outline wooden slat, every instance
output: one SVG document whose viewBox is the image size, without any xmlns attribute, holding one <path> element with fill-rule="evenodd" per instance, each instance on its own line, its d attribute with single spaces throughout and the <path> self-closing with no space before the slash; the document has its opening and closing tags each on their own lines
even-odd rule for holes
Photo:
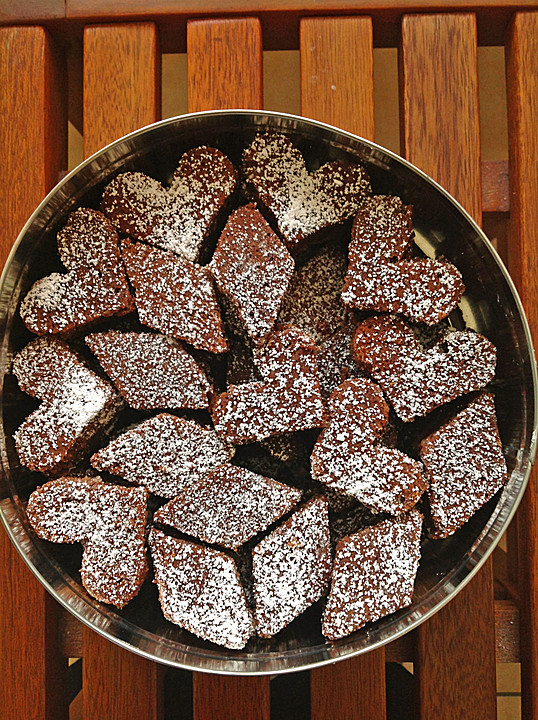
<svg viewBox="0 0 538 720">
<path fill-rule="evenodd" d="M 17 234 L 28 217 L 56 181 L 66 159 L 66 127 L 64 73 L 63 61 L 56 52 L 49 35 L 40 27 L 16 28 L 0 28 L 0 157 L 3 177 L 0 186 L 0 263 L 2 267 Z M 30 720 L 47 720 L 65 718 L 67 713 L 66 680 L 67 665 L 57 644 L 57 605 L 30 572 L 10 542 L 6 533 L 0 528 L 0 713 L 3 717 Z"/>
<path fill-rule="evenodd" d="M 374 140 L 373 67 L 372 24 L 369 17 L 343 18 L 310 18 L 302 20 L 300 26 L 301 81 L 301 111 L 303 115 L 337 126 L 370 139 Z M 356 108 L 365 108 L 359 113 Z"/>
<path fill-rule="evenodd" d="M 507 73 L 511 199 L 511 241 L 509 249 L 509 269 L 518 286 L 534 338 L 538 337 L 538 209 L 536 200 L 538 196 L 538 168 L 536 160 L 538 152 L 538 74 L 537 69 L 538 45 L 538 13 L 524 13 L 515 15 L 507 47 Z M 538 477 L 534 470 L 518 512 L 519 548 L 519 590 L 521 602 L 521 638 L 522 717 L 527 720 L 538 716 Z"/>
<path fill-rule="evenodd" d="M 105 25 L 85 28 L 84 37 L 84 135 L 85 155 L 90 154 L 118 137 L 157 120 L 160 113 L 160 63 L 156 30 L 152 23 L 123 25 Z M 105 718 L 113 720 L 129 720 L 140 717 L 146 720 L 159 720 L 162 716 L 162 667 L 114 645 L 87 628 L 82 628 L 84 662 L 83 681 L 83 719 Z"/>
<path fill-rule="evenodd" d="M 324 666 L 311 672 L 311 720 L 325 720 L 329 718 L 338 718 L 338 720 L 379 720 L 386 718 L 385 673 L 385 655 L 383 651 L 377 650 L 336 664 Z"/>
<path fill-rule="evenodd" d="M 140 657 L 111 643 L 86 627 L 83 630 L 84 653 L 82 690 L 83 694 L 83 720 L 93 720 L 100 718 L 110 720 L 158 720 L 163 717 L 162 670 L 155 663 Z"/>
<path fill-rule="evenodd" d="M 482 212 L 509 212 L 509 184 L 508 161 L 488 161 L 481 164 L 482 170 Z"/>
<path fill-rule="evenodd" d="M 403 21 L 400 61 L 404 153 L 407 158 L 431 175 L 459 200 L 479 223 L 481 218 L 480 163 L 476 31 L 475 16 L 467 15 L 406 16 Z M 418 629 L 417 659 L 415 664 L 422 717 L 443 720 L 464 717 L 468 720 L 495 720 L 496 712 L 495 646 L 492 565 L 490 560 L 475 578 L 441 611 Z"/>
<path fill-rule="evenodd" d="M 152 23 L 87 26 L 84 33 L 84 155 L 88 156 L 119 137 L 159 119 L 160 115 L 160 73 L 161 65 L 156 28 Z"/>
<path fill-rule="evenodd" d="M 370 18 L 314 18 L 302 19 L 300 27 L 301 84 L 301 114 L 332 124 L 370 139 L 374 137 L 373 69 L 372 26 Z M 383 648 L 350 660 L 313 670 L 311 674 L 311 715 L 313 720 L 334 716 L 346 720 L 383 720 L 386 714 L 385 691 L 385 652 Z"/>
<path fill-rule="evenodd" d="M 53 20 L 60 19 L 65 17 L 65 0 L 18 0 L 18 2 L 13 2 L 13 0 L 0 0 L 0 24 L 6 24 L 10 23 L 15 24 L 32 21 L 34 23 Z"/>
<path fill-rule="evenodd" d="M 207 676 L 196 672 L 193 677 L 193 720 L 247 720 L 270 720 L 270 694 L 268 678 L 222 676 L 216 675 Z"/>
<path fill-rule="evenodd" d="M 188 106 L 190 112 L 214 109 L 237 108 L 259 109 L 263 107 L 262 62 L 262 40 L 259 20 L 255 18 L 198 21 L 189 21 L 187 28 L 188 89 Z"/>
</svg>

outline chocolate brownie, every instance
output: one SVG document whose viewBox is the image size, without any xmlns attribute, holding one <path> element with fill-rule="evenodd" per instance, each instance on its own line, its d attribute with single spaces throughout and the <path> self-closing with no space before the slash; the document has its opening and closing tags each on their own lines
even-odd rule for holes
<svg viewBox="0 0 538 720">
<path fill-rule="evenodd" d="M 319 241 L 327 235 L 327 231 L 341 225 L 355 214 L 361 201 L 370 191 L 370 183 L 366 171 L 360 165 L 339 161 L 328 162 L 312 173 L 308 171 L 302 154 L 293 144 L 288 136 L 278 133 L 263 133 L 257 135 L 243 153 L 242 170 L 247 194 L 253 198 L 294 255 L 312 241 Z"/>
<path fill-rule="evenodd" d="M 151 409 L 179 409 L 183 408 L 196 409 L 208 408 L 208 397 L 211 387 L 205 375 L 192 356 L 188 354 L 175 339 L 159 334 L 131 332 L 121 332 L 116 329 L 105 332 L 86 335 L 86 342 L 117 389 L 130 407 L 140 410 Z"/>
<path fill-rule="evenodd" d="M 226 548 L 235 549 L 263 530 L 293 508 L 301 498 L 301 493 L 297 490 L 274 480 L 254 473 L 246 469 L 229 464 L 225 464 L 212 471 L 195 484 L 191 485 L 157 512 L 154 517 L 155 521 L 168 525 L 184 533 L 209 543 L 220 545 Z"/>
<path fill-rule="evenodd" d="M 214 430 L 203 427 L 194 421 L 181 418 L 166 413 L 162 413 L 131 428 L 120 435 L 92 456 L 91 463 L 97 470 L 110 472 L 138 485 L 145 485 L 152 492 L 163 497 L 172 498 L 207 474 L 232 458 L 234 454 L 234 448 L 217 436 Z"/>
<path fill-rule="evenodd" d="M 368 379 L 352 379 L 344 382 L 331 396 L 329 403 L 330 424 L 320 435 L 311 456 L 312 476 L 330 487 L 351 495 L 375 512 L 385 512 L 394 515 L 407 511 L 417 503 L 426 488 L 421 464 L 397 449 L 384 447 L 379 440 L 388 421 L 389 409 L 380 388 Z"/>
<path fill-rule="evenodd" d="M 90 595 L 96 599 L 123 608 L 138 592 L 148 571 L 145 549 L 145 534 L 148 494 L 146 488 L 128 488 L 103 483 L 100 478 L 83 478 L 63 477 L 44 484 L 31 494 L 27 509 L 28 519 L 39 538 L 58 543 L 82 543 L 84 547 L 81 569 L 82 583 Z"/>
<path fill-rule="evenodd" d="M 188 151 L 181 158 L 168 188 L 164 188 L 158 181 L 139 172 L 130 172 L 119 175 L 104 190 L 101 209 L 121 231 L 135 238 L 172 252 L 190 261 L 202 261 L 208 238 L 217 230 L 234 194 L 237 182 L 236 172 L 228 158 L 216 148 L 200 147 Z"/>
<path fill-rule="evenodd" d="M 420 539 L 423 516 L 416 509 L 408 513 L 386 520 L 374 526 L 368 527 L 353 535 L 344 538 L 337 544 L 331 587 L 322 621 L 323 634 L 330 640 L 337 640 L 372 622 L 411 604 L 415 579 L 420 559 Z"/>
<path fill-rule="evenodd" d="M 220 291 L 230 303 L 239 321 L 241 327 L 255 345 L 262 345 L 273 328 L 281 302 L 294 269 L 294 261 L 283 243 L 270 227 L 254 205 L 250 204 L 239 208 L 231 215 L 221 235 L 211 262 L 208 267 Z"/>
<path fill-rule="evenodd" d="M 256 627 L 259 636 L 268 637 L 275 635 L 325 594 L 328 588 L 331 572 L 331 558 L 328 511 L 326 499 L 316 496 L 293 514 L 290 518 L 257 544 L 252 552 Z"/>
<path fill-rule="evenodd" d="M 242 649 L 254 632 L 254 624 L 236 566 L 232 558 L 222 552 L 181 539 L 174 538 L 154 529 L 149 533 L 149 542 L 155 575 L 155 581 L 159 589 L 159 598 L 163 613 L 167 619 L 203 639 L 231 649 Z"/>
<path fill-rule="evenodd" d="M 388 316 L 377 316 L 369 318 L 357 326 L 353 340 L 352 350 L 357 363 L 366 369 L 382 388 L 397 415 L 403 420 L 408 422 L 462 395 L 482 388 L 494 378 L 496 364 L 496 350 L 492 343 L 483 336 L 471 330 L 460 331 L 448 330 L 443 333 L 442 340 L 431 348 L 425 350 L 410 326 L 400 318 Z"/>
<path fill-rule="evenodd" d="M 428 496 L 432 525 L 431 536 L 437 538 L 447 537 L 458 529 L 503 486 L 508 477 L 505 460 L 497 426 L 494 398 L 491 394 L 483 393 L 471 400 L 464 409 L 421 442 L 420 455 L 425 467 L 425 475 L 429 483 Z"/>
<path fill-rule="evenodd" d="M 122 254 L 130 281 L 135 291 L 135 300 L 140 320 L 143 324 L 163 333 L 184 341 L 199 349 L 214 353 L 222 353 L 228 350 L 220 313 L 211 279 L 207 270 L 170 252 L 151 247 L 143 244 L 124 241 L 122 245 Z"/>
<path fill-rule="evenodd" d="M 360 377 L 364 374 L 359 368 L 352 355 L 351 344 L 354 333 L 355 326 L 352 322 L 348 322 L 320 344 L 317 354 L 317 359 L 321 392 L 327 399 L 332 393 L 344 380 L 354 377 Z"/>
</svg>

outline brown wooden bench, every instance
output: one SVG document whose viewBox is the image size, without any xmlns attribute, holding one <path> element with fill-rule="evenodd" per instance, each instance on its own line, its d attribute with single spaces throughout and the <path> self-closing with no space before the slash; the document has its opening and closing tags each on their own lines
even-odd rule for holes
<svg viewBox="0 0 538 720">
<path fill-rule="evenodd" d="M 269 5 L 250 0 L 232 0 L 227 5 L 211 0 L 156 1 L 106 0 L 0 0 L 0 153 L 3 176 L 0 185 L 0 249 L 4 260 L 26 218 L 66 168 L 67 80 L 66 55 L 83 55 L 83 95 L 81 102 L 85 155 L 124 134 L 160 118 L 160 52 L 188 52 L 188 110 L 231 107 L 262 108 L 262 49 L 300 49 L 302 114 L 334 124 L 371 139 L 374 135 L 373 45 L 399 47 L 402 153 L 445 186 L 479 222 L 486 211 L 510 225 L 506 258 L 525 305 L 532 328 L 538 329 L 538 3 L 476 0 L 452 1 L 312 0 L 308 13 L 299 0 L 274 0 Z M 413 662 L 417 717 L 441 720 L 493 720 L 496 716 L 496 661 L 522 662 L 522 718 L 538 719 L 538 491 L 533 478 L 508 536 L 507 571 L 494 579 L 492 560 L 452 602 L 419 629 L 381 650 L 287 679 L 237 678 L 169 670 L 119 648 L 82 626 L 53 601 L 26 568 L 4 533 L 0 532 L 0 716 L 9 720 L 57 720 L 69 717 L 68 657 L 83 657 L 82 713 L 85 720 L 155 720 L 169 718 L 268 720 L 272 717 L 309 717 L 313 720 L 381 720 L 386 715 L 386 662 Z M 506 47 L 510 164 L 480 164 L 477 43 L 502 45 Z"/>
</svg>

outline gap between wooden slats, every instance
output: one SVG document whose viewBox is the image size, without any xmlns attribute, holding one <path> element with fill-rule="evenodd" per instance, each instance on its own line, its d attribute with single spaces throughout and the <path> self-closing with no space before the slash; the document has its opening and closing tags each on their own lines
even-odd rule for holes
<svg viewBox="0 0 538 720">
<path fill-rule="evenodd" d="M 55 183 L 60 169 L 65 166 L 66 150 L 66 114 L 65 69 L 63 61 L 48 33 L 41 27 L 9 27 L 0 29 L 0 154 L 3 176 L 0 186 L 0 252 L 2 266 L 19 230 L 38 204 Z M 57 637 L 57 604 L 32 575 L 13 546 L 4 530 L 0 528 L 0 711 L 1 717 L 31 720 L 59 720 L 67 717 L 67 696 L 66 691 L 67 663 L 60 653 Z"/>
<path fill-rule="evenodd" d="M 509 35 L 507 47 L 507 75 L 509 131 L 511 140 L 509 145 L 511 193 L 511 241 L 509 251 L 509 268 L 520 292 L 534 338 L 538 337 L 538 169 L 537 160 L 538 154 L 538 74 L 536 65 L 538 54 L 538 13 L 516 13 Z M 538 715 L 538 479 L 534 469 L 517 515 L 520 547 L 519 558 L 519 591 L 521 603 L 521 642 L 522 720 L 534 720 Z"/>
<path fill-rule="evenodd" d="M 372 25 L 370 17 L 306 18 L 300 22 L 301 89 L 301 114 L 338 126 L 367 138 L 374 139 L 373 57 Z M 365 717 L 371 720 L 383 720 L 386 714 L 385 691 L 385 650 L 379 650 L 333 665 L 329 665 L 311 671 L 311 720 L 323 720 L 328 717 L 337 717 L 341 720 L 358 720 Z"/>
<path fill-rule="evenodd" d="M 188 107 L 191 112 L 212 109 L 239 108 L 261 108 L 263 103 L 262 66 L 262 43 L 260 23 L 256 18 L 238 18 L 238 19 L 190 21 L 187 28 L 188 88 Z M 270 720 L 270 692 L 269 677 L 242 678 L 193 673 L 193 720 Z"/>
<path fill-rule="evenodd" d="M 105 25 L 86 27 L 84 34 L 84 135 L 85 154 L 89 155 L 120 136 L 160 119 L 160 62 L 156 29 L 152 23 Z M 84 626 L 82 633 L 83 641 L 83 720 L 98 718 L 114 720 L 130 720 L 137 717 L 146 720 L 160 720 L 162 716 L 162 667 L 111 643 Z"/>
<path fill-rule="evenodd" d="M 405 156 L 437 180 L 462 203 L 479 223 L 481 219 L 480 165 L 476 29 L 475 17 L 469 14 L 453 15 L 406 16 L 403 20 L 400 58 L 403 142 Z M 417 659 L 415 665 L 420 703 L 421 717 L 442 720 L 464 717 L 468 720 L 494 720 L 496 716 L 495 648 L 492 564 L 489 560 L 479 573 L 449 604 L 418 629 Z"/>
</svg>

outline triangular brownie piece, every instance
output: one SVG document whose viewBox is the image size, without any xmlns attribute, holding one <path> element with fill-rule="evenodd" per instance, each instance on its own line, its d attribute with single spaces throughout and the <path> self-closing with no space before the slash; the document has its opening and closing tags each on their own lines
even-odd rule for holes
<svg viewBox="0 0 538 720">
<path fill-rule="evenodd" d="M 63 477 L 45 484 L 31 494 L 27 509 L 28 519 L 38 537 L 57 543 L 81 542 L 84 546 L 81 569 L 82 583 L 91 596 L 103 602 L 110 603 L 120 608 L 126 605 L 138 592 L 148 571 L 145 549 L 145 535 L 148 491 L 144 488 L 129 488 L 103 483 L 100 478 L 77 478 Z"/>
<path fill-rule="evenodd" d="M 204 373 L 192 356 L 187 353 L 175 339 L 159 334 L 131 332 L 122 332 L 115 329 L 106 332 L 90 334 L 86 338 L 86 342 L 90 349 L 97 357 L 103 368 L 129 406 L 137 410 L 158 409 L 204 409 L 208 407 L 208 397 L 211 387 Z"/>
<path fill-rule="evenodd" d="M 166 413 L 162 413 L 135 426 L 120 435 L 91 457 L 91 463 L 97 470 L 110 472 L 138 485 L 145 485 L 152 492 L 163 497 L 172 498 L 179 494 L 183 489 L 195 483 L 209 472 L 230 460 L 234 453 L 234 448 L 225 442 L 211 429 L 202 427 L 192 420 L 183 419 Z"/>
<path fill-rule="evenodd" d="M 283 515 L 291 510 L 301 497 L 301 493 L 297 490 L 274 480 L 254 473 L 246 469 L 229 464 L 225 464 L 210 473 L 197 483 L 190 486 L 155 514 L 154 519 L 187 534 L 209 543 L 220 545 L 226 548 L 236 549 L 256 534 L 264 530 Z"/>
<path fill-rule="evenodd" d="M 254 624 L 236 566 L 232 558 L 222 552 L 181 539 L 174 538 L 156 530 L 151 530 L 149 540 L 156 582 L 159 589 L 159 599 L 164 615 L 167 619 L 203 639 L 231 649 L 242 649 L 254 632 Z"/>
<path fill-rule="evenodd" d="M 411 604 L 415 579 L 420 557 L 420 539 L 423 516 L 416 509 L 409 513 L 387 520 L 339 540 L 336 551 L 331 588 L 322 620 L 322 632 L 329 640 L 337 640 L 359 629 L 369 622 L 373 622 Z"/>
<path fill-rule="evenodd" d="M 265 380 L 232 386 L 215 400 L 210 408 L 216 431 L 229 441 L 240 444 L 261 440 L 268 437 L 322 426 L 324 421 L 324 408 L 319 383 L 316 360 L 316 346 L 311 338 L 294 327 L 289 327 L 271 334 L 263 351 L 256 359 L 259 371 Z"/>
<path fill-rule="evenodd" d="M 172 178 L 169 188 L 165 188 L 156 180 L 139 172 L 129 172 L 117 176 L 104 190 L 102 204 L 103 211 L 121 231 L 135 238 L 173 252 L 191 261 L 201 261 L 208 238 L 217 230 L 235 190 L 237 182 L 236 172 L 228 158 L 216 148 L 199 147 L 187 151 L 181 158 Z"/>
<path fill-rule="evenodd" d="M 397 449 L 385 447 L 381 444 L 381 437 L 387 424 L 389 409 L 380 388 L 367 378 L 347 380 L 331 395 L 329 410 L 331 418 L 329 426 L 320 434 L 311 456 L 312 477 L 319 480 L 328 486 L 351 495 L 375 512 L 385 512 L 395 515 L 410 509 L 418 502 L 426 487 L 421 464 Z"/>
<path fill-rule="evenodd" d="M 327 592 L 331 573 L 331 557 L 328 510 L 325 498 L 315 497 L 292 515 L 289 519 L 257 544 L 252 552 L 255 604 L 256 632 L 263 637 L 272 637 L 323 596 Z"/>
<path fill-rule="evenodd" d="M 162 250 L 140 243 L 135 243 L 125 240 L 122 245 L 122 254 L 130 281 L 135 291 L 135 300 L 140 320 L 145 325 L 190 344 L 197 348 L 213 353 L 222 353 L 228 350 L 220 313 L 210 275 L 205 268 L 175 255 L 171 252 Z"/>
<path fill-rule="evenodd" d="M 85 366 L 66 344 L 54 338 L 35 339 L 14 358 L 13 369 L 22 389 L 42 400 L 41 405 L 25 419 L 14 435 L 15 444 L 21 463 L 31 469 L 52 475 L 56 475 L 67 471 L 94 449 L 98 438 L 110 428 L 122 406 L 121 400 L 110 385 Z"/>
<path fill-rule="evenodd" d="M 507 469 L 497 426 L 494 398 L 491 394 L 484 393 L 469 402 L 466 408 L 421 442 L 420 455 L 425 467 L 425 474 L 429 482 L 428 496 L 433 527 L 431 535 L 437 538 L 447 537 L 458 529 L 503 486 L 508 478 Z"/>
<path fill-rule="evenodd" d="M 208 268 L 214 278 L 218 288 L 231 304 L 243 329 L 256 346 L 262 344 L 274 326 L 282 298 L 285 292 L 294 269 L 294 261 L 285 246 L 253 204 L 237 209 L 230 217 L 220 237 L 212 260 Z"/>
<path fill-rule="evenodd" d="M 365 368 L 382 388 L 397 415 L 406 422 L 427 414 L 432 410 L 462 395 L 482 388 L 494 378 L 496 364 L 496 350 L 492 343 L 483 336 L 471 330 L 458 331 L 450 330 L 445 332 L 440 342 L 428 349 L 424 349 L 410 326 L 400 318 L 392 316 L 374 316 L 357 326 L 353 340 L 352 351 L 359 365 Z"/>
</svg>

